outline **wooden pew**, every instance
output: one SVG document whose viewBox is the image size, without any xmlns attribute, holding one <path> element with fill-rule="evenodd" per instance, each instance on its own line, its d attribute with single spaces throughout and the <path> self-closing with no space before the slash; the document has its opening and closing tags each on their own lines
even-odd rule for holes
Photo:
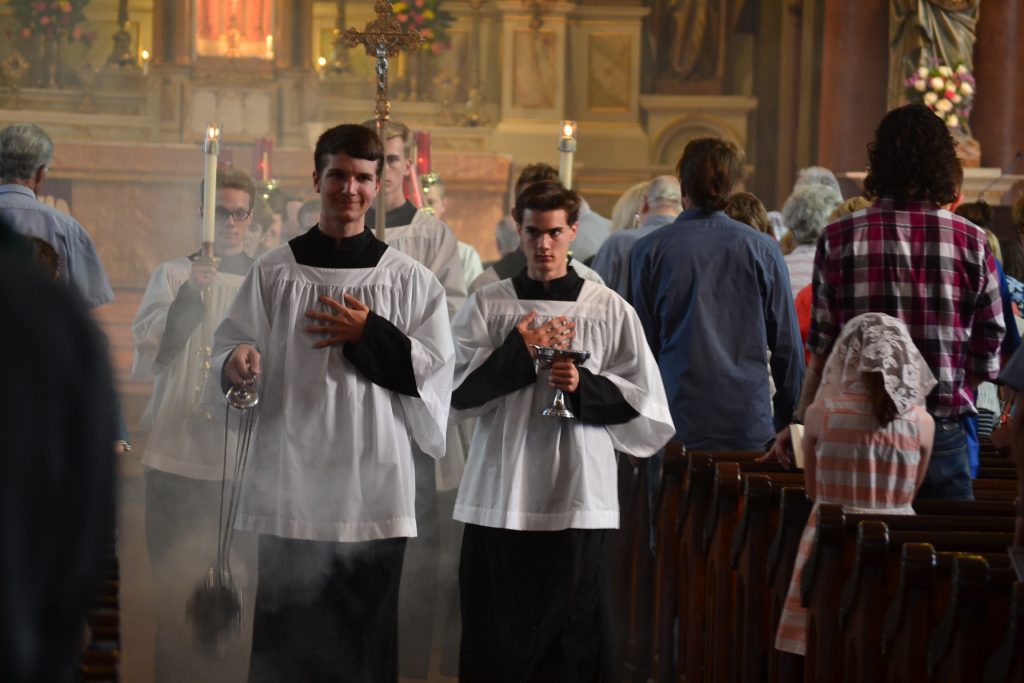
<svg viewBox="0 0 1024 683">
<path fill-rule="evenodd" d="M 666 593 L 674 593 L 679 634 L 678 664 L 675 677 L 688 683 L 700 683 L 705 680 L 703 671 L 704 643 L 703 639 L 707 573 L 704 538 L 704 527 L 713 496 L 714 464 L 731 462 L 751 462 L 763 454 L 759 452 L 721 451 L 717 452 L 687 452 L 685 459 L 686 466 L 682 494 L 679 501 L 674 545 L 676 549 L 672 561 L 676 579 L 671 588 L 666 588 Z M 673 650 L 673 617 L 656 624 L 657 637 L 655 641 L 662 666 L 658 669 L 652 668 L 652 679 L 657 682 L 671 680 L 672 671 L 671 662 L 666 666 L 666 659 Z M 667 522 L 663 517 L 659 517 L 659 524 Z"/>
<path fill-rule="evenodd" d="M 650 646 L 648 653 L 650 679 L 658 683 L 667 683 L 671 678 L 673 663 L 672 635 L 675 630 L 677 595 L 679 539 L 677 532 L 677 519 L 687 480 L 687 452 L 681 444 L 671 443 L 666 446 L 661 482 L 655 504 L 656 534 L 653 574 L 653 600 L 651 609 Z"/>
<path fill-rule="evenodd" d="M 803 487 L 785 487 L 780 498 L 779 522 L 769 550 L 768 569 L 769 599 L 769 633 L 767 642 L 769 683 L 798 683 L 803 680 L 803 661 L 800 657 L 774 649 L 775 632 L 781 616 L 788 591 L 802 534 L 813 506 Z"/>
<path fill-rule="evenodd" d="M 100 586 L 92 608 L 88 611 L 87 618 L 89 640 L 80 656 L 79 673 L 82 681 L 116 683 L 119 679 L 119 667 L 121 647 L 120 628 L 119 579 L 119 561 L 112 551 L 105 560 Z"/>
<path fill-rule="evenodd" d="M 1007 597 L 1013 588 L 1005 554 L 971 554 L 937 551 L 928 543 L 907 543 L 903 548 L 898 590 L 885 618 L 882 636 L 884 658 L 881 679 L 896 683 L 923 683 L 936 680 L 980 680 L 981 668 L 989 652 L 996 650 L 993 660 L 1008 646 L 1013 647 L 1012 623 Z M 932 656 L 944 671 L 935 676 L 928 674 Z M 977 667 L 964 676 L 965 668 L 956 666 L 953 660 L 968 661 L 967 666 Z M 1016 654 L 1002 660 L 1013 666 L 1012 657 L 1021 657 L 1019 649 Z"/>
<path fill-rule="evenodd" d="M 930 680 L 936 683 L 953 683 L 974 679 L 983 671 L 986 663 L 1006 629 L 1009 613 L 1008 607 L 1011 588 L 1015 575 L 1010 567 L 992 567 L 985 558 L 974 556 L 959 556 L 955 558 L 952 595 L 945 613 L 929 639 L 928 654 L 928 672 Z"/>
<path fill-rule="evenodd" d="M 1005 636 L 989 660 L 984 672 L 984 683 L 1024 683 L 1024 583 L 1014 582 L 1012 586 L 1012 593 Z"/>
<path fill-rule="evenodd" d="M 613 551 L 615 568 L 614 584 L 618 593 L 616 622 L 624 625 L 617 645 L 622 653 L 622 679 L 628 683 L 641 683 L 647 680 L 650 660 L 653 568 L 653 557 L 651 549 L 651 520 L 648 499 L 648 463 L 646 459 L 634 462 L 629 456 L 619 454 L 619 496 L 621 512 L 620 530 L 617 535 L 618 541 Z"/>
<path fill-rule="evenodd" d="M 732 560 L 735 532 L 749 502 L 743 494 L 750 479 L 774 483 L 778 486 L 803 484 L 803 472 L 782 469 L 779 465 L 742 462 L 716 464 L 715 488 L 711 507 L 705 523 L 704 535 L 705 553 L 707 557 L 707 597 L 704 634 L 705 642 L 704 673 L 709 681 L 729 681 L 734 679 L 736 672 L 736 655 L 740 647 L 738 633 L 741 623 L 737 617 L 735 608 L 736 602 L 737 580 Z M 751 601 L 765 601 L 767 595 L 751 596 Z"/>
<path fill-rule="evenodd" d="M 882 634 L 883 619 L 888 606 L 896 598 L 903 548 L 917 545 L 912 541 L 907 541 L 902 532 L 890 532 L 887 523 L 868 516 L 847 515 L 847 524 L 854 523 L 858 517 L 867 520 L 859 523 L 856 557 L 852 571 L 842 590 L 839 613 L 839 637 L 843 645 L 843 655 L 845 664 L 844 679 L 851 683 L 867 683 L 882 680 Z M 968 522 L 956 517 L 911 517 L 916 532 L 941 531 L 960 527 L 981 531 L 1012 532 L 1013 518 L 973 518 Z M 896 525 L 904 520 L 885 518 Z M 1004 554 L 1000 563 L 1005 567 L 1007 560 Z"/>
<path fill-rule="evenodd" d="M 768 555 L 770 539 L 775 535 L 781 516 L 779 510 L 782 487 L 774 485 L 769 476 L 752 474 L 745 479 L 744 508 L 733 536 L 730 561 L 736 575 L 735 600 L 735 613 L 737 645 L 733 681 L 762 681 L 767 678 L 768 672 L 766 653 L 769 646 L 770 610 L 768 583 Z"/>
<path fill-rule="evenodd" d="M 889 527 L 881 536 L 897 546 L 909 541 L 927 541 L 940 550 L 980 552 L 1000 552 L 1010 543 L 1013 534 L 993 531 L 967 531 L 977 519 L 964 521 L 948 518 L 940 524 L 920 516 L 868 515 L 845 515 L 840 505 L 821 504 L 819 510 L 814 547 L 805 567 L 801 589 L 803 601 L 809 612 L 808 643 L 804 666 L 806 679 L 823 683 L 841 680 L 844 665 L 839 615 L 843 587 L 855 564 L 858 537 L 865 533 L 875 533 L 876 546 L 883 542 L 871 525 L 872 520 L 884 520 Z M 962 531 L 945 531 L 950 528 Z"/>
</svg>

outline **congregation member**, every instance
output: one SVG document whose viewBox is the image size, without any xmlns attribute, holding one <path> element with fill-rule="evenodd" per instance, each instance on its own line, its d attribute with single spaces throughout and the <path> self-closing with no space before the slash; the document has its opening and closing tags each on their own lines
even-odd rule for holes
<svg viewBox="0 0 1024 683">
<path fill-rule="evenodd" d="M 0 130 L 0 217 L 16 232 L 24 236 L 40 238 L 54 247 L 62 266 L 61 279 L 68 283 L 88 308 L 94 309 L 113 300 L 114 296 L 106 273 L 101 263 L 92 239 L 80 223 L 70 216 L 40 201 L 38 196 L 47 177 L 54 155 L 53 141 L 41 127 L 31 123 L 14 123 Z"/>
<path fill-rule="evenodd" d="M 788 425 L 796 405 L 803 373 L 802 352 L 786 267 L 777 244 L 772 238 L 728 217 L 722 210 L 742 171 L 742 157 L 737 147 L 718 138 L 700 138 L 688 143 L 677 166 L 684 210 L 675 221 L 638 241 L 631 254 L 631 296 L 662 374 L 677 431 L 674 439 L 693 449 L 722 450 L 761 450 L 770 442 L 778 426 Z M 769 372 L 774 380 L 775 398 L 769 399 Z"/>
<path fill-rule="evenodd" d="M 458 679 L 464 683 L 536 683 L 552 681 L 616 681 L 610 616 L 609 531 L 619 526 L 616 451 L 644 458 L 659 450 L 675 432 L 658 369 L 634 310 L 612 290 L 579 277 L 567 253 L 578 232 L 579 195 L 554 181 L 535 183 L 518 196 L 513 212 L 527 260 L 526 270 L 477 291 L 452 323 L 457 346 L 456 385 L 451 404 L 458 418 L 479 418 L 455 508 L 455 518 L 465 523 L 459 574 L 463 628 Z M 549 372 L 536 369 L 536 346 L 589 351 L 590 357 L 578 367 L 569 359 L 554 360 Z M 574 419 L 541 415 L 552 402 L 555 389 L 564 391 Z"/>
<path fill-rule="evenodd" d="M 518 275 L 527 267 L 527 257 L 521 249 L 518 230 L 514 218 L 510 215 L 502 218 L 496 227 L 496 241 L 502 257 L 496 262 L 487 267 L 484 271 L 470 286 L 470 294 L 489 284 Z M 524 190 L 534 184 L 542 182 L 559 182 L 558 171 L 548 164 L 541 162 L 525 165 L 517 178 L 514 188 L 514 197 L 518 197 Z M 572 267 L 581 278 L 605 285 L 604 281 L 598 273 L 586 265 L 575 255 L 575 243 L 567 257 Z"/>
<path fill-rule="evenodd" d="M 927 410 L 936 422 L 933 454 L 918 496 L 922 498 L 972 499 L 968 447 L 961 421 L 976 412 L 971 397 L 971 387 L 998 376 L 999 350 L 1005 331 L 997 271 L 982 230 L 942 206 L 957 201 L 962 173 L 954 142 L 946 125 L 923 105 L 907 105 L 890 111 L 882 120 L 869 147 L 869 170 L 864 183 L 865 195 L 875 202 L 868 208 L 843 217 L 826 227 L 818 243 L 813 276 L 814 301 L 807 348 L 812 355 L 795 420 L 803 420 L 805 407 L 814 399 L 828 354 L 847 321 L 865 312 L 882 312 L 902 320 L 938 382 L 927 401 Z M 781 430 L 769 457 L 789 462 L 789 427 Z"/>
<path fill-rule="evenodd" d="M 236 527 L 258 534 L 258 575 L 249 680 L 255 682 L 312 680 L 397 681 L 398 671 L 398 597 L 407 538 L 417 536 L 415 457 L 443 457 L 454 356 L 445 290 L 426 266 L 376 238 L 364 218 L 381 188 L 385 151 L 375 132 L 355 124 L 333 127 L 320 136 L 315 148 L 313 184 L 323 203 L 318 224 L 262 258 L 252 267 L 214 337 L 212 374 L 225 384 L 258 383 L 259 411 Z M 212 402 L 221 391 L 208 392 Z"/>
<path fill-rule="evenodd" d="M 317 198 L 304 201 L 297 213 L 297 219 L 300 230 L 300 234 L 306 231 L 318 222 L 321 209 L 321 204 L 320 199 Z"/>
<path fill-rule="evenodd" d="M 613 235 L 624 230 L 631 230 L 640 227 L 640 201 L 649 184 L 649 180 L 635 184 L 625 191 L 616 201 L 613 207 L 610 220 L 609 233 Z"/>
<path fill-rule="evenodd" d="M 789 274 L 791 290 L 795 296 L 805 287 L 811 284 L 817 240 L 822 230 L 830 221 L 831 214 L 843 201 L 837 189 L 828 184 L 810 183 L 798 183 L 785 203 L 782 212 L 785 223 L 789 228 L 793 237 L 794 248 L 784 256 Z"/>
<path fill-rule="evenodd" d="M 724 211 L 727 216 L 748 225 L 759 232 L 766 234 L 774 239 L 774 231 L 763 204 L 757 196 L 749 192 L 741 191 L 732 193 L 727 200 Z"/>
<path fill-rule="evenodd" d="M 678 179 L 671 176 L 659 176 L 651 180 L 641 196 L 638 212 L 638 225 L 637 229 L 618 232 L 609 237 L 594 259 L 592 265 L 608 286 L 624 297 L 629 298 L 630 268 L 630 256 L 632 248 L 637 242 L 660 228 L 673 222 L 682 210 L 680 185 Z"/>
<path fill-rule="evenodd" d="M 864 313 L 847 322 L 830 352 L 816 397 L 805 411 L 805 430 L 802 443 L 807 494 L 815 503 L 804 529 L 775 639 L 776 648 L 799 656 L 807 653 L 808 612 L 801 603 L 801 581 L 804 567 L 813 547 L 818 506 L 823 503 L 841 504 L 846 513 L 915 514 L 911 504 L 925 476 L 933 444 L 935 423 L 924 407 L 925 399 L 937 382 L 902 321 L 881 313 Z"/>
<path fill-rule="evenodd" d="M 42 272 L 25 240 L 0 218 L 0 315 L 5 323 L 0 332 L 0 354 L 8 360 L 0 387 L 0 421 L 5 445 L 0 450 L 0 498 L 5 510 L 0 523 L 0 677 L 6 683 L 69 683 L 80 680 L 77 667 L 87 612 L 94 602 L 106 556 L 112 546 L 112 501 L 115 494 L 115 458 L 110 446 L 116 435 L 115 390 L 105 339 L 70 289 Z"/>
<path fill-rule="evenodd" d="M 256 191 L 253 179 L 238 168 L 228 167 L 216 173 L 214 261 L 199 258 L 199 253 L 161 263 L 153 273 L 132 324 L 135 349 L 132 375 L 139 379 L 154 379 L 153 393 L 141 423 L 149 432 L 142 460 L 145 470 L 145 509 L 146 541 L 158 597 L 154 671 L 157 681 L 208 680 L 244 680 L 250 642 L 247 632 L 214 657 L 193 642 L 183 609 L 197 579 L 203 576 L 217 546 L 221 495 L 225 473 L 234 472 L 234 452 L 224 453 L 224 408 L 207 412 L 202 405 L 214 330 L 223 319 L 253 261 L 242 247 L 253 219 Z M 232 563 L 240 583 L 255 587 L 255 542 L 250 535 L 236 535 Z M 244 592 L 251 608 L 252 590 Z"/>
<path fill-rule="evenodd" d="M 1006 428 L 993 434 L 993 439 L 1000 448 L 1009 450 L 1016 470 L 1017 482 L 1017 497 L 1014 545 L 1018 547 L 1024 546 L 1024 506 L 1019 502 L 1024 500 L 1024 353 L 1019 349 L 1001 371 L 998 382 L 1013 392 L 1012 418 Z M 996 436 L 1002 432 L 1001 439 Z"/>
</svg>

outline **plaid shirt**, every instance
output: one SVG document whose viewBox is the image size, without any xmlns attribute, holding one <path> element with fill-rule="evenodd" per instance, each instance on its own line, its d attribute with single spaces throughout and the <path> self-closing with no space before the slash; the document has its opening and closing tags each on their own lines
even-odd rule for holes
<svg viewBox="0 0 1024 683">
<path fill-rule="evenodd" d="M 998 376 L 1000 343 L 1005 331 L 996 266 L 983 232 L 969 221 L 929 203 L 902 201 L 882 197 L 868 208 L 846 216 L 827 226 L 818 242 L 813 275 L 814 300 L 808 347 L 813 354 L 828 354 L 845 321 L 865 312 L 882 312 L 903 320 L 939 383 L 926 402 L 929 413 L 940 418 L 957 417 L 975 412 L 967 380 L 968 372 L 976 381 L 991 380 Z"/>
</svg>

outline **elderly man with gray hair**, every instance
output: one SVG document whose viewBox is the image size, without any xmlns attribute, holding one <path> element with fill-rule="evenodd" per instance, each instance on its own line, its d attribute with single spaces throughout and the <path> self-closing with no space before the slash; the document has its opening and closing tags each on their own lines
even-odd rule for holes
<svg viewBox="0 0 1024 683">
<path fill-rule="evenodd" d="M 54 152 L 53 142 L 43 129 L 32 123 L 15 123 L 0 130 L 0 218 L 22 235 L 39 238 L 53 246 L 59 256 L 62 279 L 70 285 L 88 308 L 95 308 L 114 299 L 113 293 L 92 241 L 85 229 L 73 218 L 39 201 L 37 195 L 48 173 Z"/>
<path fill-rule="evenodd" d="M 791 288 L 794 296 L 811 283 L 817 241 L 821 232 L 828 223 L 832 211 L 842 203 L 842 197 L 837 188 L 827 183 L 802 183 L 798 180 L 797 184 L 784 206 L 782 212 L 785 225 L 790 229 L 793 234 L 795 249 L 784 257 L 789 271 Z"/>
<path fill-rule="evenodd" d="M 682 210 L 680 185 L 678 179 L 672 176 L 664 175 L 653 178 L 641 198 L 639 213 L 640 226 L 635 229 L 620 231 L 610 236 L 595 256 L 592 266 L 605 281 L 607 285 L 629 301 L 630 263 L 630 252 L 637 241 L 664 226 L 674 221 Z"/>
</svg>

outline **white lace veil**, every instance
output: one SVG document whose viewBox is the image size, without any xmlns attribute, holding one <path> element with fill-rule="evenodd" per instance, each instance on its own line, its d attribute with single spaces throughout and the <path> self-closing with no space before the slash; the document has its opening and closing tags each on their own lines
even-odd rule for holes
<svg viewBox="0 0 1024 683">
<path fill-rule="evenodd" d="M 915 406 L 924 404 L 927 396 L 937 383 L 925 360 L 911 338 L 908 330 L 902 321 L 883 313 L 866 313 L 853 318 L 845 324 L 827 360 L 816 398 L 827 398 L 844 393 L 868 393 L 861 380 L 862 372 L 880 373 L 883 377 L 885 390 L 897 408 L 897 414 L 902 415 Z"/>
</svg>

